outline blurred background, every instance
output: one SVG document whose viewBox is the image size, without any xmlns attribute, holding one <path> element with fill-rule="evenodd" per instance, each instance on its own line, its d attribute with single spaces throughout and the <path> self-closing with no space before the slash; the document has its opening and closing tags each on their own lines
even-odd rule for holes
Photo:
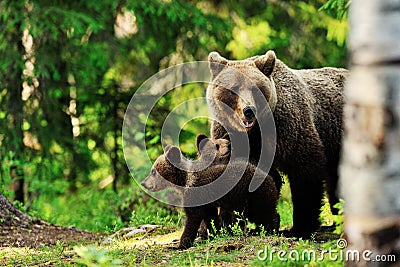
<svg viewBox="0 0 400 267">
<path fill-rule="evenodd" d="M 144 81 L 162 69 L 184 62 L 206 60 L 210 51 L 217 51 L 226 58 L 241 59 L 265 53 L 269 49 L 275 50 L 277 57 L 293 68 L 313 68 L 327 66 L 346 67 L 346 47 L 347 19 L 344 6 L 330 6 L 324 0 L 302 1 L 277 0 L 257 1 L 161 1 L 112 0 L 84 1 L 22 1 L 0 0 L 0 192 L 20 208 L 32 215 L 57 224 L 74 226 L 91 231 L 110 231 L 128 224 L 154 223 L 175 225 L 182 224 L 176 210 L 151 199 L 138 188 L 126 166 L 122 149 L 121 131 L 125 111 L 132 96 Z M 167 94 L 159 101 L 148 121 L 145 135 L 148 155 L 154 160 L 162 151 L 160 133 L 163 120 L 176 105 L 186 100 L 205 95 L 204 86 L 189 84 Z M 195 157 L 195 138 L 197 134 L 210 132 L 208 119 L 196 119 L 185 125 L 180 135 L 181 148 L 188 157 Z M 150 166 L 137 166 L 142 171 L 133 175 L 146 176 Z"/>
</svg>

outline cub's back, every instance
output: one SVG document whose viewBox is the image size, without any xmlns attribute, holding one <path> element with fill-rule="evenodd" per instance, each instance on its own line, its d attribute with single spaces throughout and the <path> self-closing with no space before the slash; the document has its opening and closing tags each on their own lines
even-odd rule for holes
<svg viewBox="0 0 400 267">
<path fill-rule="evenodd" d="M 220 164 L 212 165 L 200 171 L 189 173 L 187 187 L 198 187 L 213 184 L 206 189 L 216 192 L 220 192 L 224 191 L 228 197 L 231 195 L 235 198 L 239 198 L 248 194 L 249 192 L 249 186 L 253 178 L 265 180 L 264 182 L 271 189 L 273 194 L 277 194 L 275 185 L 273 179 L 265 172 L 259 169 L 255 166 L 243 160 L 232 160 L 228 165 Z"/>
</svg>

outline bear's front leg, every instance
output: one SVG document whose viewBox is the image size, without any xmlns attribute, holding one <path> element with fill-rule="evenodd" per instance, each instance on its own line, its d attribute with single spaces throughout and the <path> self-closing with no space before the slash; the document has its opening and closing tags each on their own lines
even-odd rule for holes
<svg viewBox="0 0 400 267">
<path fill-rule="evenodd" d="M 192 208 L 187 207 L 185 210 L 186 217 L 184 230 L 181 237 L 179 247 L 180 249 L 184 249 L 188 248 L 192 246 L 197 234 L 201 222 L 205 217 L 205 213 L 204 208 L 195 207 L 197 208 L 190 207 Z"/>
<path fill-rule="evenodd" d="M 333 215 L 338 215 L 339 210 L 333 206 L 335 206 L 335 204 L 339 203 L 339 198 L 337 194 L 337 187 L 339 176 L 338 178 L 337 164 L 336 166 L 336 170 L 334 166 L 331 169 L 328 177 L 326 182 L 327 186 L 328 199 L 330 204 L 330 208 Z"/>
<path fill-rule="evenodd" d="M 249 209 L 248 207 L 249 220 L 256 223 L 257 227 L 256 231 L 260 231 L 259 225 L 262 225 L 266 233 L 271 233 L 279 230 L 280 222 L 280 217 L 276 209 L 279 194 L 276 189 L 275 184 L 270 177 L 266 177 L 266 179 L 257 190 L 249 194 Z"/>
</svg>

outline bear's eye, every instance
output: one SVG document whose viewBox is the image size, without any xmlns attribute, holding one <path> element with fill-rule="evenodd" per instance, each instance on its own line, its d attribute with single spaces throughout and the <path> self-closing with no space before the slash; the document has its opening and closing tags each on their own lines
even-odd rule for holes
<svg viewBox="0 0 400 267">
<path fill-rule="evenodd" d="M 154 170 L 155 169 L 151 170 L 151 174 L 153 175 L 156 175 L 156 171 Z"/>
<path fill-rule="evenodd" d="M 219 150 L 220 149 L 220 145 L 218 144 L 216 144 L 216 149 Z"/>
<path fill-rule="evenodd" d="M 229 89 L 230 93 L 231 93 L 235 95 L 237 95 L 239 90 L 239 87 L 237 86 L 235 86 Z"/>
</svg>

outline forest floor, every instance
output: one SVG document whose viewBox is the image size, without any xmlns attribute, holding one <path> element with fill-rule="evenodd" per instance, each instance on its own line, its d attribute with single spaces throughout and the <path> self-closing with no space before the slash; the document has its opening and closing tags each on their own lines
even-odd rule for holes
<svg viewBox="0 0 400 267">
<path fill-rule="evenodd" d="M 59 226 L 52 224 L 37 218 L 32 217 L 18 209 L 7 200 L 4 196 L 0 194 L 0 247 L 6 247 L 10 246 L 15 247 L 26 247 L 37 248 L 39 247 L 55 245 L 59 242 L 67 244 L 78 241 L 95 241 L 100 239 L 102 235 L 97 233 L 93 233 L 77 229 L 71 225 L 71 227 Z"/>
<path fill-rule="evenodd" d="M 106 235 L 104 234 L 94 233 L 86 231 L 80 230 L 72 226 L 68 227 L 63 226 L 59 226 L 39 220 L 26 221 L 14 220 L 11 222 L 4 222 L 0 223 L 0 247 L 27 247 L 36 248 L 55 245 L 59 242 L 66 244 L 81 242 L 94 242 L 98 241 Z"/>
<path fill-rule="evenodd" d="M 19 260 L 19 257 L 28 259 L 27 254 L 39 255 L 38 251 L 44 248 L 50 250 L 54 247 L 68 247 L 74 244 L 83 243 L 94 243 L 104 238 L 106 234 L 96 233 L 80 230 L 72 226 L 71 227 L 61 226 L 49 223 L 40 219 L 32 217 L 22 212 L 16 208 L 0 194 L 0 266 L 24 266 L 33 264 L 35 265 L 39 264 L 34 262 L 27 263 L 23 260 Z M 49 266 L 47 263 L 42 266 Z M 9 264 L 10 260 L 13 263 Z"/>
<path fill-rule="evenodd" d="M 194 247 L 186 250 L 177 250 L 178 241 L 183 229 L 171 229 L 167 227 L 149 225 L 122 229 L 113 235 L 95 233 L 79 230 L 73 227 L 63 227 L 36 220 L 22 227 L 17 224 L 5 226 L 4 221 L 0 226 L 0 266 L 138 266 L 261 266 L 273 264 L 275 266 L 289 266 L 309 264 L 313 266 L 324 266 L 327 262 L 328 266 L 341 266 L 341 261 L 316 262 L 316 259 L 306 260 L 299 258 L 296 264 L 285 262 L 277 262 L 276 255 L 271 255 L 271 249 L 279 249 L 287 251 L 298 251 L 311 250 L 320 251 L 335 247 L 338 236 L 328 233 L 319 232 L 310 240 L 300 240 L 293 238 L 287 238 L 276 234 L 272 235 L 251 236 L 241 233 L 233 235 L 220 235 L 210 240 L 197 240 Z"/>
<path fill-rule="evenodd" d="M 230 234 L 223 232 L 208 240 L 197 239 L 193 247 L 185 250 L 177 250 L 178 242 L 183 230 L 181 224 L 170 223 L 166 220 L 160 220 L 160 216 L 168 216 L 162 213 L 155 214 L 147 220 L 160 224 L 156 225 L 135 223 L 129 225 L 137 227 L 123 228 L 114 233 L 97 233 L 80 230 L 72 226 L 58 226 L 30 216 L 17 209 L 0 194 L 0 266 L 130 266 L 305 266 L 343 266 L 344 262 L 340 256 L 343 250 L 338 249 L 340 237 L 330 231 L 319 231 L 308 240 L 284 237 L 280 232 L 269 236 L 263 233 L 253 236 L 247 234 L 237 225 L 233 228 Z M 279 209 L 281 217 L 281 231 L 291 227 L 291 210 L 286 198 L 282 198 Z M 328 258 L 326 251 L 336 251 L 335 258 Z M 279 258 L 278 251 L 285 253 L 286 261 Z M 149 216 L 142 210 L 138 210 L 136 215 Z M 312 258 L 304 259 L 303 254 L 307 256 L 310 252 L 315 254 Z M 288 259 L 289 254 L 293 257 L 295 261 Z M 153 207 L 160 212 L 161 207 Z M 322 217 L 328 217 L 322 212 Z"/>
</svg>

